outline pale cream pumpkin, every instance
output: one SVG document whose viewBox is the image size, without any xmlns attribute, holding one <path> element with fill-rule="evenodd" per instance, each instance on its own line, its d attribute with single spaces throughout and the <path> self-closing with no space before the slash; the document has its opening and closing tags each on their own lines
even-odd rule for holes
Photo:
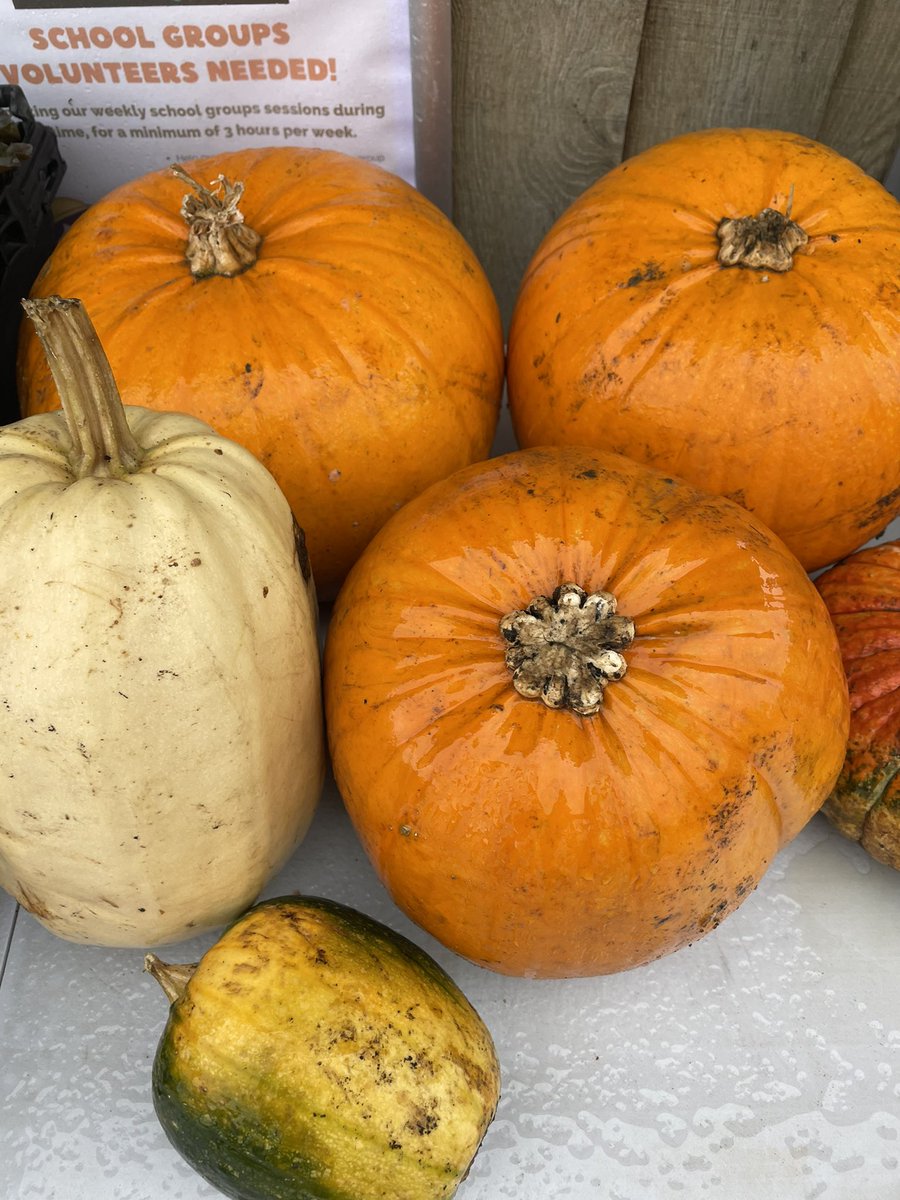
<svg viewBox="0 0 900 1200">
<path fill-rule="evenodd" d="M 65 412 L 33 416 L 0 430 L 0 711 L 0 883 L 54 933 L 74 941 L 135 947 L 163 944 L 224 923 L 247 907 L 296 846 L 309 825 L 323 782 L 324 762 L 315 594 L 302 539 L 273 476 L 248 452 L 193 417 L 121 406 L 106 359 L 79 303 L 54 299 L 30 306 L 62 394 Z"/>
</svg>

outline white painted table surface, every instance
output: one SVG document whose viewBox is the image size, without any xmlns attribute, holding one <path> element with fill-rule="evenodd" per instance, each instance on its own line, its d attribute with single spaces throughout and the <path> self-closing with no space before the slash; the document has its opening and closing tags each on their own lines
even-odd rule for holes
<svg viewBox="0 0 900 1200">
<path fill-rule="evenodd" d="M 327 896 L 353 905 L 417 941 L 446 968 L 483 1016 L 496 1042 L 502 1069 L 502 1102 L 457 1200 L 815 1200 L 900 1200 L 900 873 L 876 863 L 817 816 L 777 858 L 757 890 L 718 929 L 692 945 L 651 965 L 615 976 L 569 981 L 530 981 L 496 976 L 450 953 L 401 915 L 373 874 L 329 780 L 310 834 L 264 895 L 295 892 Z M 168 1012 L 165 997 L 142 968 L 143 952 L 76 946 L 59 940 L 0 895 L 0 1119 L 0 1200 L 213 1200 L 221 1194 L 201 1180 L 168 1143 L 154 1116 L 150 1091 L 151 1063 Z M 168 961 L 193 961 L 216 939 L 211 935 L 163 951 Z M 885 536 L 900 537 L 900 521 Z"/>
</svg>

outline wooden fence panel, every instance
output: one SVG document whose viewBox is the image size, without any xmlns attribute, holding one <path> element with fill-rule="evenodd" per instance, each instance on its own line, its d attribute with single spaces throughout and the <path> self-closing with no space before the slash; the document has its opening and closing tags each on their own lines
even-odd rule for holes
<svg viewBox="0 0 900 1200">
<path fill-rule="evenodd" d="M 855 161 L 876 178 L 886 180 L 900 145 L 900 3 L 896 0 L 860 0 L 855 20 L 817 137 Z"/>
<path fill-rule="evenodd" d="M 650 0 L 624 149 L 630 155 L 680 132 L 722 125 L 781 128 L 814 137 L 818 134 L 853 25 L 858 0 L 715 0 Z"/>
<path fill-rule="evenodd" d="M 563 209 L 591 181 L 617 164 L 622 155 L 633 80 L 647 0 L 453 0 L 454 218 L 482 262 L 496 290 L 504 318 L 508 318 L 521 275 L 542 236 Z"/>
</svg>

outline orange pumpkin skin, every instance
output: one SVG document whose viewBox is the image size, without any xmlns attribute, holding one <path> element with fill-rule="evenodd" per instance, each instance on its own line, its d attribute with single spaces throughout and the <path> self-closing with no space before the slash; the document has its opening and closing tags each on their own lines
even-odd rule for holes
<svg viewBox="0 0 900 1200">
<path fill-rule="evenodd" d="M 538 248 L 523 280 L 508 335 L 508 391 L 514 428 L 520 446 L 572 443 L 616 450 L 746 506 L 783 539 L 809 571 L 827 565 L 879 534 L 900 510 L 900 205 L 882 186 L 831 150 L 798 135 L 743 129 L 706 131 L 674 138 L 628 160 L 596 182 L 561 216 Z M 791 217 L 809 237 L 786 272 L 718 264 L 718 222 L 791 206 Z"/>
<path fill-rule="evenodd" d="M 335 778 L 362 843 L 397 904 L 450 949 L 499 973 L 546 978 L 620 972 L 672 951 L 710 930 L 753 889 L 776 853 L 817 811 L 838 775 L 846 744 L 849 703 L 834 632 L 814 586 L 784 545 L 743 509 L 615 455 L 581 447 L 521 451 L 461 470 L 410 503 L 386 525 L 360 558 L 335 603 L 325 649 L 326 717 Z M 499 620 L 568 582 L 613 593 L 636 629 L 624 677 L 608 685 L 600 712 L 587 717 L 522 696 L 513 685 Z"/>
<path fill-rule="evenodd" d="M 900 870 L 900 540 L 864 548 L 819 576 L 816 583 L 835 625 L 849 688 L 851 715 L 847 756 L 839 778 L 822 811 L 842 834 L 859 842 L 873 858 Z"/>
<path fill-rule="evenodd" d="M 246 185 L 239 210 L 262 239 L 255 264 L 233 277 L 194 278 L 185 259 L 187 227 L 179 209 L 189 186 L 164 169 L 121 187 L 89 209 L 63 238 L 36 283 L 33 294 L 77 296 L 85 303 L 110 359 L 125 403 L 192 413 L 257 454 L 276 478 L 304 529 L 320 598 L 332 596 L 351 563 L 381 523 L 403 503 L 437 479 L 488 454 L 498 417 L 503 371 L 502 331 L 494 295 L 472 251 L 449 221 L 414 188 L 376 166 L 337 152 L 280 148 L 242 151 L 183 164 L 192 178 L 205 185 L 221 174 Z M 58 408 L 58 397 L 33 332 L 25 321 L 19 357 L 19 397 L 25 415 Z"/>
</svg>

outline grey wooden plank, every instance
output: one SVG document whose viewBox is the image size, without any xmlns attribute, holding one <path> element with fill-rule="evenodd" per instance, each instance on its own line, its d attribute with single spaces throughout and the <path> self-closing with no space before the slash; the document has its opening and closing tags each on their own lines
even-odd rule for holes
<svg viewBox="0 0 900 1200">
<path fill-rule="evenodd" d="M 900 139 L 900 8 L 896 0 L 859 0 L 856 16 L 818 134 L 820 139 L 855 161 L 876 178 L 885 180 L 894 161 Z"/>
<path fill-rule="evenodd" d="M 900 199 L 900 146 L 894 157 L 892 164 L 888 168 L 884 181 L 886 187 L 894 196 Z"/>
<path fill-rule="evenodd" d="M 449 217 L 452 212 L 452 125 L 451 110 L 452 76 L 451 61 L 452 31 L 449 5 L 443 0 L 418 0 L 410 3 L 410 31 L 412 51 L 412 76 L 416 177 L 417 187 Z"/>
<path fill-rule="evenodd" d="M 495 289 L 504 318 L 508 318 L 524 268 L 550 224 L 585 187 L 620 161 L 646 0 L 453 0 L 454 218 L 480 258 Z"/>
<path fill-rule="evenodd" d="M 721 126 L 755 126 L 786 129 L 813 137 L 818 135 L 855 17 L 856 0 L 750 0 L 650 0 L 624 147 L 630 155 L 669 137 L 694 129 Z"/>
</svg>

